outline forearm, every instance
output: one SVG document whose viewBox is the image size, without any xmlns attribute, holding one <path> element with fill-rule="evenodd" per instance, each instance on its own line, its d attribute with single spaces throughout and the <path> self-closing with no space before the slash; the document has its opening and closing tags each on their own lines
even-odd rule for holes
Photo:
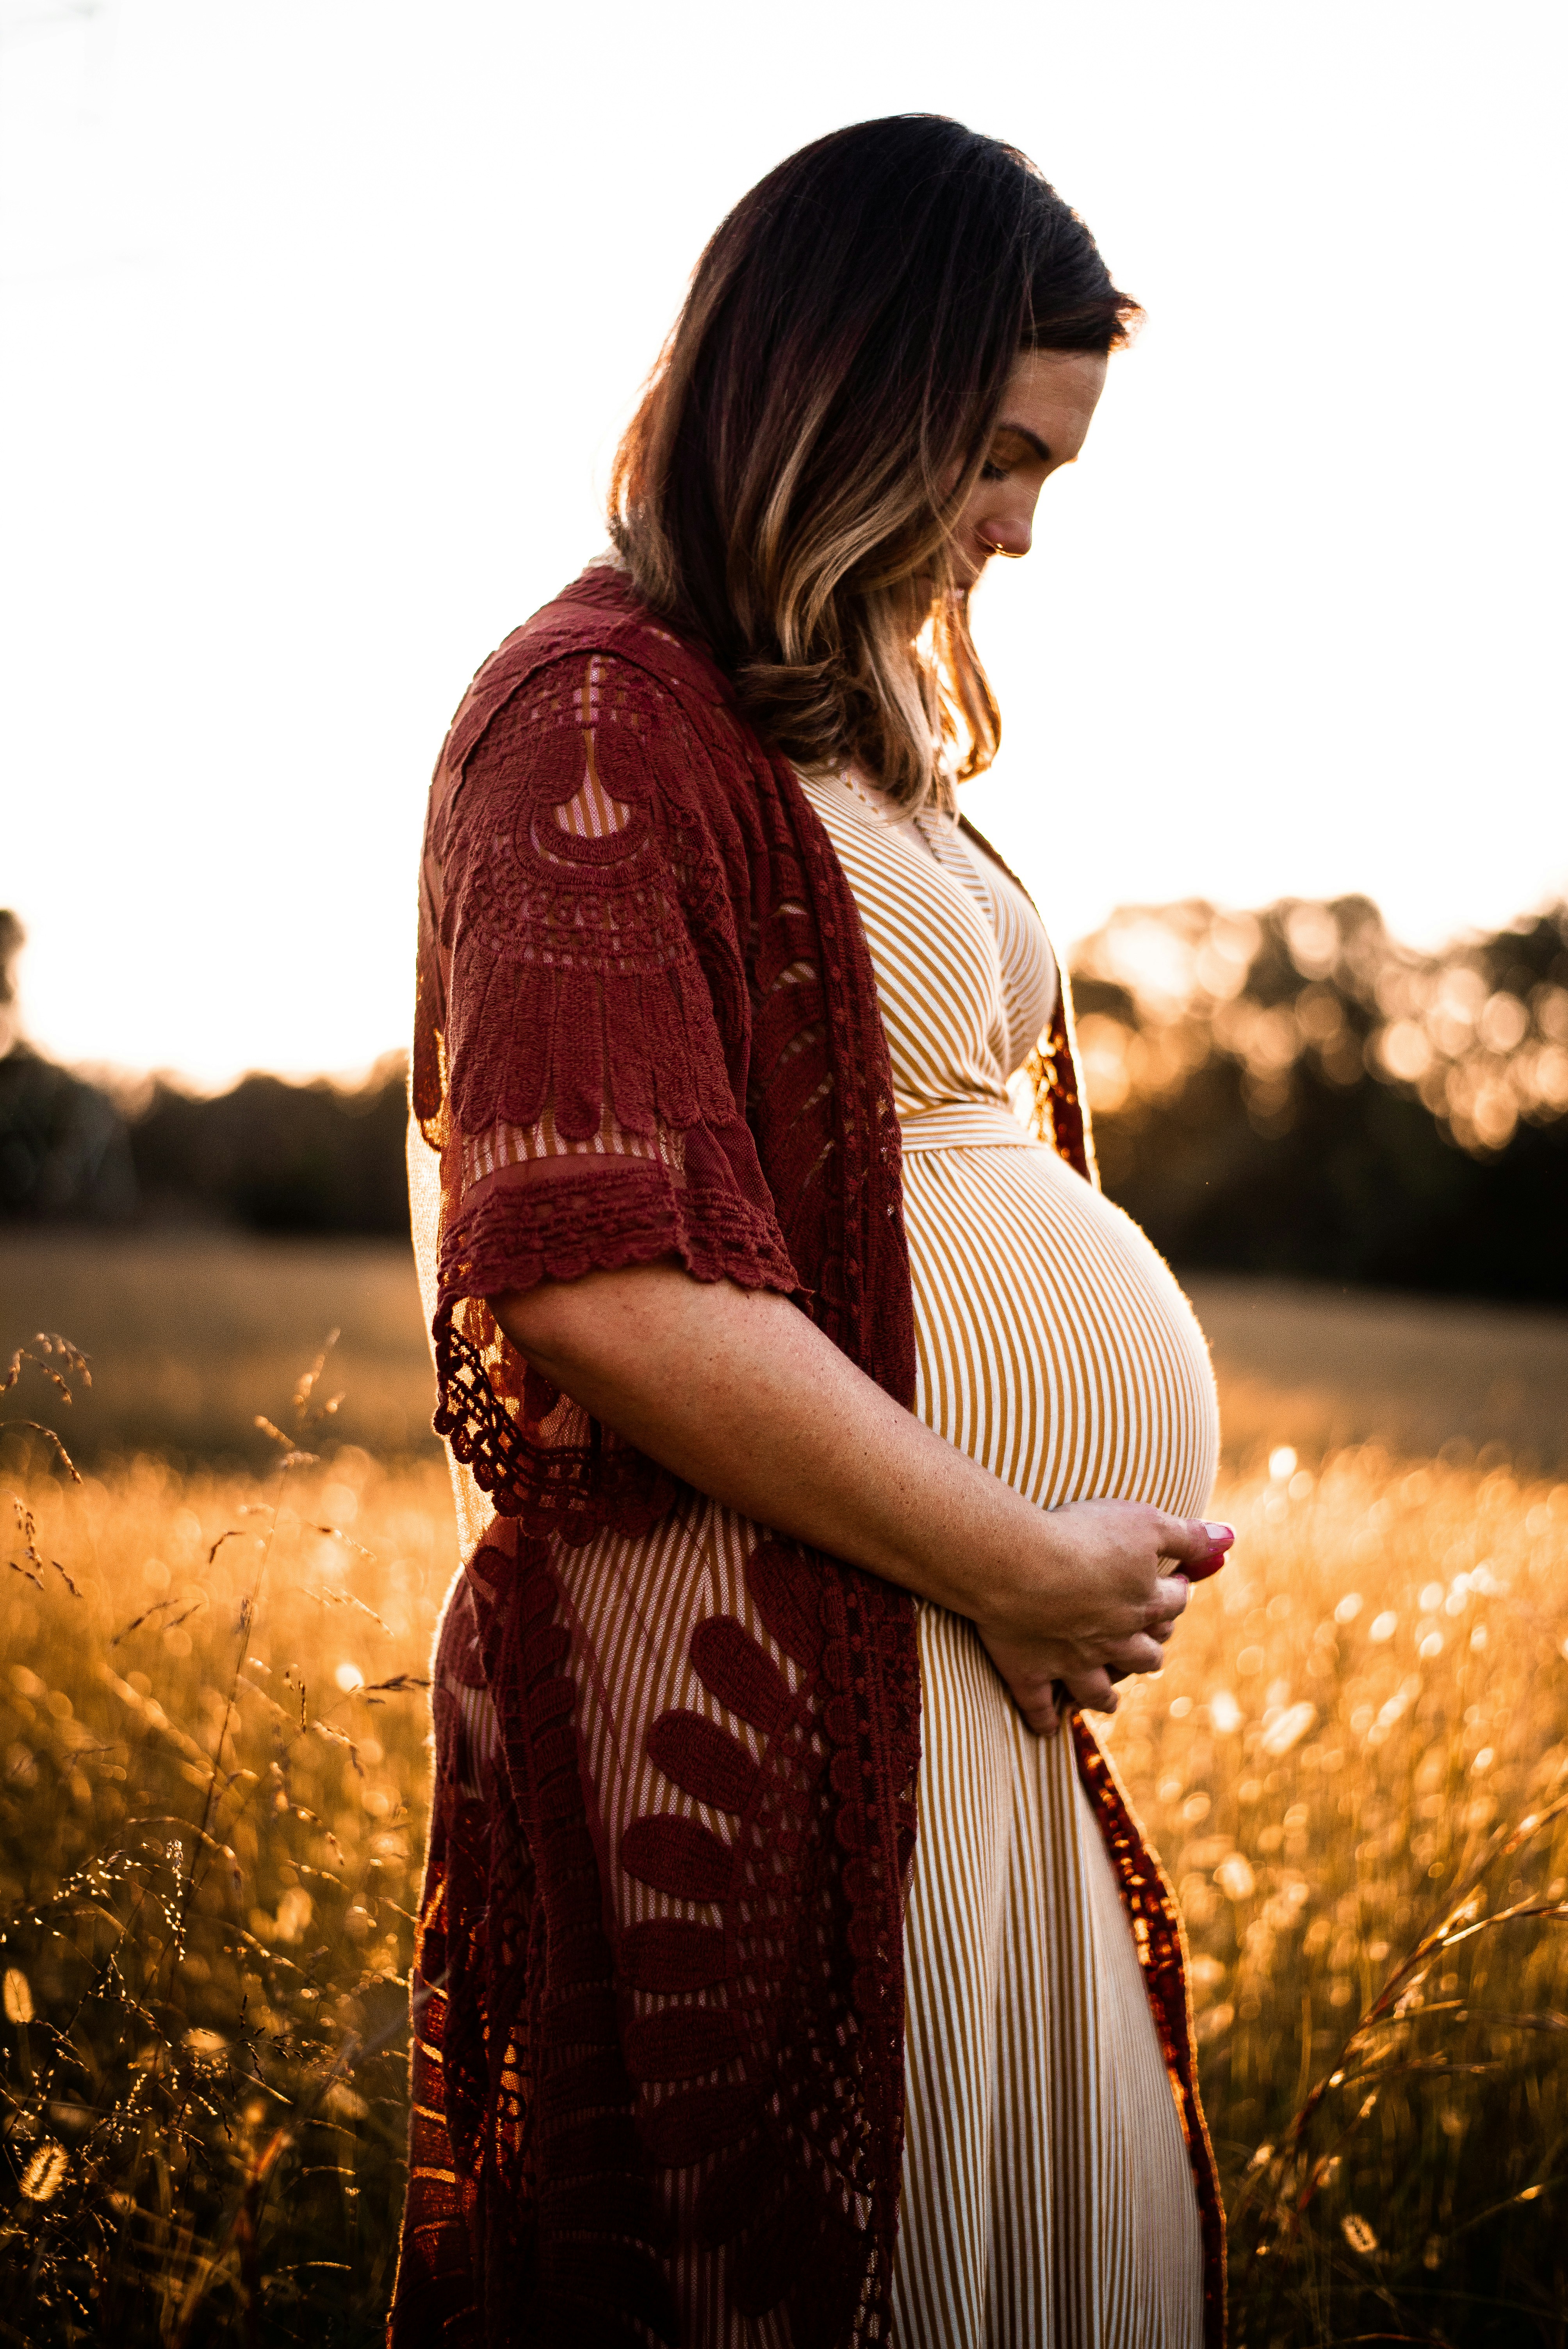
<svg viewBox="0 0 1568 2349">
<path fill-rule="evenodd" d="M 743 1514 L 972 1618 L 1008 1609 L 1015 1584 L 1033 1593 L 1049 1571 L 1051 1542 L 1042 1514 L 893 1402 L 783 1297 L 696 1281 L 672 1262 L 602 1274 L 490 1300 L 499 1321 L 523 1354 L 593 1414 L 707 1495 Z"/>
<path fill-rule="evenodd" d="M 1054 1730 L 1061 1683 L 1079 1703 L 1114 1710 L 1113 1678 L 1156 1669 L 1189 1588 L 1165 1560 L 1195 1576 L 1213 1570 L 1231 1535 L 1135 1502 L 1087 1501 L 1047 1513 L 1034 1506 L 894 1403 L 782 1296 L 696 1281 L 673 1261 L 594 1274 L 489 1299 L 503 1330 L 526 1358 L 598 1419 L 717 1501 L 973 1619 L 1030 1725 Z"/>
</svg>

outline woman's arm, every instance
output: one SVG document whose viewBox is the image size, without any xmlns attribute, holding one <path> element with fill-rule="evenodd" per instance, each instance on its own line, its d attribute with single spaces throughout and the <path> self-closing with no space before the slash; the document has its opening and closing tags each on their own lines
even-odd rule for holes
<svg viewBox="0 0 1568 2349">
<path fill-rule="evenodd" d="M 1044 1513 L 899 1407 L 780 1294 L 699 1282 L 669 1259 L 491 1298 L 497 1320 L 522 1354 L 592 1414 L 716 1501 L 972 1619 L 1031 1726 L 1047 1733 L 1058 1725 L 1052 1683 L 1062 1680 L 1078 1703 L 1110 1712 L 1118 1703 L 1110 1676 L 1156 1669 L 1190 1585 L 1161 1571 L 1161 1561 L 1211 1568 L 1221 1546 L 1202 1523 L 1179 1519 L 1140 1503 L 1096 1501 Z"/>
</svg>

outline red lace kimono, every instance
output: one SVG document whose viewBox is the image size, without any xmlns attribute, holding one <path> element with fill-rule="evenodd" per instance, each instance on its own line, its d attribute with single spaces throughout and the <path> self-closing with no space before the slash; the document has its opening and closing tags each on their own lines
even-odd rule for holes
<svg viewBox="0 0 1568 2349">
<path fill-rule="evenodd" d="M 585 1701 L 613 1665 L 565 1595 L 563 1558 L 606 1531 L 649 1539 L 682 1488 L 520 1361 L 483 1300 L 552 1278 L 676 1255 L 695 1276 L 789 1293 L 847 1355 L 906 1406 L 914 1393 L 913 1328 L 891 1077 L 868 952 L 847 881 L 789 762 L 762 748 L 710 660 L 655 622 L 614 571 L 595 567 L 511 637 L 478 674 L 454 721 L 433 781 L 423 866 L 413 1111 L 440 1171 L 436 1425 L 471 1481 L 467 1569 L 445 1619 L 436 1679 L 437 1779 L 415 1973 L 410 2181 L 389 2341 L 403 2349 L 445 2338 L 589 2347 L 679 2342 L 671 2263 L 687 2255 L 721 2259 L 727 2304 L 801 2349 L 886 2343 L 903 2149 L 902 1905 L 913 1856 L 920 1693 L 913 1601 L 875 1577 L 754 1528 L 745 1593 L 773 1653 L 732 1614 L 698 1622 L 688 1652 L 700 1685 L 748 1727 L 744 1741 L 690 1708 L 665 1712 L 645 1744 L 672 1795 L 619 1833 L 618 1866 L 667 1899 L 663 1914 L 619 1927 L 606 1832 L 582 1733 Z M 1078 1763 L 1117 1865 L 1192 2158 L 1208 2250 L 1208 2339 L 1223 2335 L 1223 2222 L 1198 2100 L 1177 1915 L 1093 1737 L 1074 1722 Z M 1064 1005 L 1037 1062 L 1041 1129 L 1082 1172 L 1088 1165 Z M 731 1823 L 727 1837 L 695 1820 L 683 1794 Z"/>
</svg>

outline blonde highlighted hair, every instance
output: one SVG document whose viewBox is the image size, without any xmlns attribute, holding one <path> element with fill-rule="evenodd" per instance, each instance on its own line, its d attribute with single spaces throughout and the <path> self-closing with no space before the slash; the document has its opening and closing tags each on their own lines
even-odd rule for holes
<svg viewBox="0 0 1568 2349">
<path fill-rule="evenodd" d="M 914 808 L 988 766 L 999 746 L 1000 712 L 970 636 L 967 593 L 954 579 L 949 536 L 985 461 L 1010 368 L 1023 348 L 1104 353 L 1123 344 L 1138 306 L 1114 285 L 1088 231 L 1019 151 L 936 116 L 897 116 L 852 127 L 812 143 L 776 168 L 727 215 L 700 259 L 687 299 L 617 454 L 611 490 L 611 533 L 642 596 L 675 624 L 707 641 L 761 734 L 803 767 L 854 762 L 902 805 Z"/>
</svg>

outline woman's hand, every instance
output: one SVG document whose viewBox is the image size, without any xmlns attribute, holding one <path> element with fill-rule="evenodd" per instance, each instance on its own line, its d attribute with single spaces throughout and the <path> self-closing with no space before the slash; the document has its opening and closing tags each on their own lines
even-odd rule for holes
<svg viewBox="0 0 1568 2349">
<path fill-rule="evenodd" d="M 1154 1668 L 1186 1598 L 1187 1581 L 1161 1569 L 1174 1563 L 1189 1579 L 1212 1569 L 1222 1547 L 1205 1526 L 1139 1504 L 1099 1500 L 1044 1513 L 896 1404 L 782 1296 L 696 1279 L 666 1259 L 491 1298 L 495 1318 L 521 1352 L 591 1413 L 710 1497 L 768 1526 L 872 1572 L 975 1621 L 1029 1722 L 1043 1731 L 1057 1724 L 1057 1680 L 1078 1703 L 1113 1709 L 1113 1678 Z"/>
<path fill-rule="evenodd" d="M 1042 1518 L 1055 1552 L 1035 1586 L 1010 1588 L 998 1606 L 975 1617 L 979 1634 L 1030 1727 L 1047 1735 L 1058 1729 L 1063 1696 L 1086 1709 L 1114 1713 L 1119 1702 L 1112 1682 L 1134 1672 L 1158 1671 L 1177 1619 L 1188 1603 L 1191 1581 L 1214 1570 L 1234 1537 L 1228 1526 L 1177 1518 L 1141 1503 L 1094 1500 L 1068 1505 Z"/>
</svg>

